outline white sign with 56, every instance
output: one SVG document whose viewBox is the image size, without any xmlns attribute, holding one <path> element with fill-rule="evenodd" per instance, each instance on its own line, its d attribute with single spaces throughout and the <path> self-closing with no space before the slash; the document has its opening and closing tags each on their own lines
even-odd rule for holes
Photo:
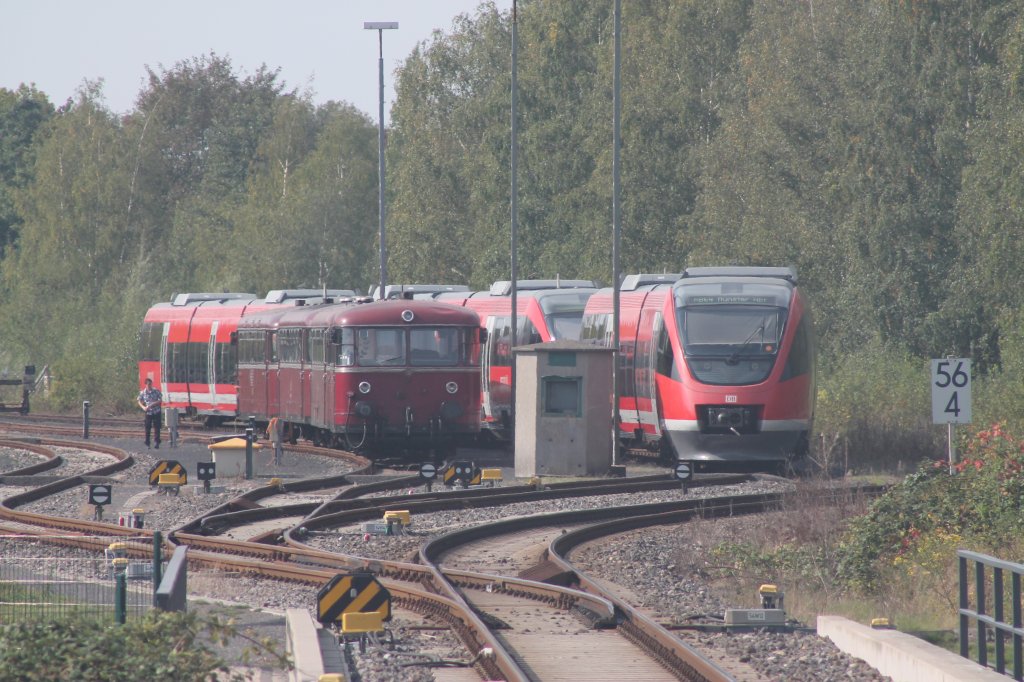
<svg viewBox="0 0 1024 682">
<path fill-rule="evenodd" d="M 963 358 L 948 358 L 946 359 L 932 359 L 931 364 L 932 404 L 933 424 L 944 424 L 971 423 L 971 360 Z"/>
</svg>

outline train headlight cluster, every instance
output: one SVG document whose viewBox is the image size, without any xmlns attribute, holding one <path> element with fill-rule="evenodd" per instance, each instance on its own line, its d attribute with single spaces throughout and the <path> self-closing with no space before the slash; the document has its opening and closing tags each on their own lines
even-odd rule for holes
<svg viewBox="0 0 1024 682">
<path fill-rule="evenodd" d="M 747 425 L 747 410 L 740 407 L 712 407 L 708 409 L 708 421 L 710 425 L 721 427 L 738 427 Z"/>
</svg>

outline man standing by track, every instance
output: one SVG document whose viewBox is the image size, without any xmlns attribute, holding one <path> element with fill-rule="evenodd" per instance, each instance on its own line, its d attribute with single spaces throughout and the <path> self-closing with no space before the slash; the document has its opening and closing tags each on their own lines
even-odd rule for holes
<svg viewBox="0 0 1024 682">
<path fill-rule="evenodd" d="M 162 395 L 160 391 L 153 387 L 153 381 L 148 377 L 145 381 L 145 388 L 138 395 L 137 402 L 145 414 L 145 445 L 150 448 L 150 441 L 151 429 L 154 433 L 156 450 L 160 448 L 160 435 L 162 424 Z"/>
</svg>

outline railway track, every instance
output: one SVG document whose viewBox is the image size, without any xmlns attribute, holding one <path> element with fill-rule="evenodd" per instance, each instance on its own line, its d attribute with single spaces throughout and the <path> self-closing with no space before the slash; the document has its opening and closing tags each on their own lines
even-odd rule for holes
<svg viewBox="0 0 1024 682">
<path fill-rule="evenodd" d="M 619 494 L 679 485 L 662 477 L 565 484 L 538 490 L 529 486 L 378 497 L 366 497 L 409 486 L 415 477 L 402 477 L 357 487 L 342 476 L 327 479 L 261 487 L 168 533 L 166 552 L 178 545 L 188 545 L 190 565 L 320 587 L 340 571 L 360 570 L 374 572 L 391 592 L 396 608 L 416 612 L 456 633 L 485 679 L 558 679 L 550 661 L 575 660 L 593 661 L 614 649 L 617 663 L 631 662 L 637 679 L 669 678 L 719 680 L 736 679 L 688 647 L 681 639 L 574 569 L 565 557 L 575 542 L 650 524 L 673 523 L 686 518 L 754 513 L 779 506 L 783 495 L 759 495 L 606 508 L 518 518 L 446 534 L 425 544 L 415 561 L 395 561 L 340 554 L 311 547 L 306 541 L 318 532 L 381 517 L 386 509 L 403 508 L 419 515 L 441 509 L 467 509 L 570 496 Z M 47 464 L 58 456 L 47 456 L 47 448 L 82 447 L 106 454 L 113 462 L 84 475 L 68 477 L 8 498 L 0 504 L 0 530 L 44 537 L 56 532 L 64 536 L 53 541 L 102 552 L 112 535 L 152 535 L 152 530 L 124 529 L 105 523 L 32 514 L 17 507 L 84 483 L 86 476 L 106 476 L 132 466 L 131 455 L 116 448 L 42 438 L 34 447 Z M 341 487 L 329 502 L 257 507 L 260 499 L 291 492 L 308 492 Z M 230 528 L 276 519 L 288 519 L 284 527 L 246 541 L 220 536 Z M 504 552 L 522 557 L 514 572 L 534 579 L 503 574 L 496 565 L 464 557 L 494 557 L 496 541 Z M 590 668 L 584 676 L 563 679 L 599 679 Z M 629 679 L 611 665 L 614 679 Z M 552 644 L 568 658 L 552 655 Z M 507 552 L 518 535 L 518 550 Z M 532 629 L 531 637 L 511 636 Z"/>
</svg>

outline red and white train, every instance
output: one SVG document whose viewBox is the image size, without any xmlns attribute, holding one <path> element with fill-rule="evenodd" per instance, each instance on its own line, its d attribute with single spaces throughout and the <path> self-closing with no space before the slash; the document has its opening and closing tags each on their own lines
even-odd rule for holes
<svg viewBox="0 0 1024 682">
<path fill-rule="evenodd" d="M 385 290 L 385 298 L 429 299 L 470 309 L 479 314 L 481 327 L 487 331 L 481 362 L 482 410 L 482 427 L 498 439 L 507 439 L 510 433 L 512 365 L 511 281 L 497 281 L 486 291 L 471 292 L 464 285 L 441 285 L 421 284 L 388 286 Z M 516 296 L 517 321 L 516 346 L 560 340 L 578 340 L 584 311 L 588 299 L 599 290 L 600 284 L 591 280 L 532 279 L 517 281 Z"/>
<path fill-rule="evenodd" d="M 694 461 L 699 468 L 762 468 L 800 458 L 807 454 L 815 404 L 815 348 L 809 303 L 797 288 L 797 273 L 789 268 L 754 267 L 687 268 L 682 275 L 633 275 L 625 278 L 620 288 L 620 435 L 624 441 L 660 451 L 664 458 Z M 581 340 L 611 346 L 613 338 L 612 289 L 603 289 L 589 298 L 582 323 Z"/>
<path fill-rule="evenodd" d="M 450 449 L 456 442 L 479 433 L 481 331 L 476 313 L 430 301 L 353 299 L 351 290 L 280 290 L 261 299 L 248 294 L 182 294 L 149 309 L 142 327 L 139 384 L 151 377 L 164 393 L 165 406 L 214 423 L 230 418 L 254 416 L 261 424 L 278 417 L 292 439 L 302 436 L 317 443 L 352 448 Z"/>
</svg>

